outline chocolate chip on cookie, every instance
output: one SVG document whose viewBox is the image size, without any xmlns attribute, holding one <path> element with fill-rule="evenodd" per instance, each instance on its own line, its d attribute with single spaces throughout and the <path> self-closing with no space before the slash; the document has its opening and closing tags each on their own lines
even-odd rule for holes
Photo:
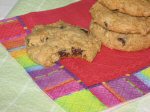
<svg viewBox="0 0 150 112">
<path fill-rule="evenodd" d="M 61 26 L 60 29 L 64 29 L 65 27 L 66 26 Z"/>
<path fill-rule="evenodd" d="M 81 29 L 83 32 L 88 33 L 88 30 L 84 29 Z"/>
<path fill-rule="evenodd" d="M 30 39 L 26 39 L 26 44 L 28 45 L 30 41 Z"/>
<path fill-rule="evenodd" d="M 70 54 L 65 50 L 60 50 L 62 51 L 58 51 L 58 52 L 61 58 L 62 57 L 68 57 Z"/>
<path fill-rule="evenodd" d="M 125 46 L 126 42 L 127 41 L 123 38 L 117 38 L 118 41 L 122 43 L 122 46 Z"/>
<path fill-rule="evenodd" d="M 104 22 L 105 27 L 107 28 L 108 27 L 108 23 L 106 22 Z"/>
<path fill-rule="evenodd" d="M 76 48 L 72 47 L 71 52 L 72 50 L 72 55 L 75 56 L 83 55 L 82 54 L 83 50 L 79 49 L 81 48 Z"/>
<path fill-rule="evenodd" d="M 114 9 L 111 11 L 115 12 L 118 12 L 118 9 Z"/>
</svg>

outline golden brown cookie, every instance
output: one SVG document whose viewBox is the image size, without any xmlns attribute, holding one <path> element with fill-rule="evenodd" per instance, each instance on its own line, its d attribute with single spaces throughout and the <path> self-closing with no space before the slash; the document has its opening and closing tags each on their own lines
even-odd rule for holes
<svg viewBox="0 0 150 112">
<path fill-rule="evenodd" d="M 107 8 L 99 3 L 98 1 L 97 3 L 95 3 L 91 9 L 91 13 L 93 18 L 93 22 L 94 21 L 96 22 L 106 29 L 116 32 L 121 33 L 136 33 L 140 34 L 145 35 L 150 31 L 150 17 L 144 18 L 146 17 L 135 17 L 124 14 L 117 11 L 112 11 Z"/>
<path fill-rule="evenodd" d="M 98 0 L 99 2 L 108 8 L 112 10 L 116 10 L 121 12 L 124 13 L 134 16 L 146 16 L 146 17 L 150 16 L 150 0 Z"/>
<path fill-rule="evenodd" d="M 96 23 L 92 23 L 90 29 L 91 33 L 99 39 L 101 40 L 102 44 L 109 48 L 114 49 L 125 51 L 136 51 L 145 49 L 150 47 L 150 34 L 148 34 L 145 36 L 143 36 L 139 34 L 123 34 L 110 31 L 109 31 L 106 29 L 105 29 Z"/>
<path fill-rule="evenodd" d="M 96 39 L 90 35 L 89 37 L 88 32 L 88 31 L 84 29 L 65 23 L 61 21 L 58 22 L 53 24 L 52 24 L 44 26 L 43 25 L 37 26 L 35 27 L 30 35 L 26 37 L 27 52 L 30 58 L 37 63 L 46 66 L 51 66 L 61 58 L 68 57 L 80 57 L 85 59 L 90 62 L 93 60 L 100 48 L 100 44 L 102 43 L 98 43 Z"/>
</svg>

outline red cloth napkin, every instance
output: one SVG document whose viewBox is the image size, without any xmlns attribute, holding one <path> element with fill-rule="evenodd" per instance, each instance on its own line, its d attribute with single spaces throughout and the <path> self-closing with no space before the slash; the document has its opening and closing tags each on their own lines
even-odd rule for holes
<svg viewBox="0 0 150 112">
<path fill-rule="evenodd" d="M 62 60 L 61 61 L 61 62 L 67 69 L 73 73 L 78 77 L 88 86 L 90 86 L 98 83 L 107 81 L 122 76 L 126 74 L 135 72 L 146 67 L 146 66 L 150 65 L 150 49 L 148 49 L 143 51 L 128 53 L 130 52 L 123 52 L 115 50 L 112 50 L 103 46 L 100 53 L 98 53 L 98 54 L 92 63 L 89 63 L 84 60 L 80 59 L 67 58 Z M 90 7 L 95 3 L 95 0 L 81 0 L 83 1 L 68 6 L 66 7 L 53 10 L 39 12 L 35 12 L 31 13 L 21 16 L 21 18 L 28 28 L 31 29 L 36 25 L 41 24 L 47 24 L 55 22 L 59 20 L 62 20 L 69 23 L 83 27 L 88 29 L 91 20 L 91 16 L 89 12 Z"/>
</svg>

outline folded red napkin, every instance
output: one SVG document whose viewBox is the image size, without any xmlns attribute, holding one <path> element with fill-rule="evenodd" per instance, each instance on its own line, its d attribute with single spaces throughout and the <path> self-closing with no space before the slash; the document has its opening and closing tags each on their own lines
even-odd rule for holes
<svg viewBox="0 0 150 112">
<path fill-rule="evenodd" d="M 61 63 L 70 71 L 78 77 L 88 86 L 89 86 L 116 78 L 122 76 L 126 74 L 130 74 L 146 67 L 150 64 L 150 49 L 145 50 L 137 52 L 124 52 L 110 49 L 103 46 L 101 50 L 96 57 L 92 63 L 87 62 L 84 60 L 80 59 L 68 58 L 61 60 Z M 81 0 L 83 1 L 68 6 L 63 8 L 60 8 L 56 10 L 52 10 L 39 12 L 35 12 L 31 13 L 21 16 L 18 18 L 22 24 L 26 24 L 23 26 L 27 26 L 27 29 L 32 29 L 35 25 L 42 24 L 49 24 L 55 22 L 59 20 L 62 20 L 71 24 L 86 28 L 88 29 L 90 24 L 91 18 L 91 14 L 90 16 L 89 10 L 91 7 L 95 2 L 95 0 Z M 14 35 L 12 34 L 22 34 L 26 32 L 24 31 L 30 32 L 27 30 L 22 30 L 22 27 L 19 27 L 19 23 L 14 23 L 5 25 L 0 26 L 3 27 L 3 32 L 1 29 L 0 33 L 1 37 L 1 41 L 2 41 L 7 38 L 2 38 L 4 37 L 8 37 L 7 39 L 12 38 L 10 37 Z M 13 28 L 13 30 L 11 31 L 7 31 L 11 29 Z M 4 33 L 4 32 L 8 32 L 9 33 Z"/>
</svg>

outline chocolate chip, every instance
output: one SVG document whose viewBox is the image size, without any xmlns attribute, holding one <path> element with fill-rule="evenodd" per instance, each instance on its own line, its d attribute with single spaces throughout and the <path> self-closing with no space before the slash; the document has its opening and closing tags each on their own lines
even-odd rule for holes
<svg viewBox="0 0 150 112">
<path fill-rule="evenodd" d="M 31 46 L 35 46 L 32 42 L 31 45 Z"/>
<path fill-rule="evenodd" d="M 108 27 L 108 23 L 106 22 L 104 22 L 105 27 Z"/>
<path fill-rule="evenodd" d="M 42 41 L 40 42 L 44 43 L 44 38 L 43 38 L 39 40 Z"/>
<path fill-rule="evenodd" d="M 69 55 L 70 54 L 65 51 L 67 50 L 61 50 L 63 51 L 59 51 L 58 53 L 60 56 L 61 57 L 68 57 Z"/>
<path fill-rule="evenodd" d="M 127 41 L 123 38 L 118 38 L 117 40 L 121 42 L 123 47 L 124 45 L 125 47 L 126 42 Z"/>
<path fill-rule="evenodd" d="M 82 50 L 78 48 L 73 48 L 73 46 L 71 50 L 73 55 L 75 56 L 82 55 L 83 50 Z"/>
<path fill-rule="evenodd" d="M 105 29 L 104 33 L 106 34 L 108 31 L 108 29 Z"/>
<path fill-rule="evenodd" d="M 29 44 L 30 40 L 31 39 L 26 39 L 27 46 Z"/>
<path fill-rule="evenodd" d="M 86 55 L 82 55 L 84 56 L 82 57 L 86 59 L 88 57 Z"/>
<path fill-rule="evenodd" d="M 111 11 L 116 12 L 120 9 L 114 9 Z"/>
<path fill-rule="evenodd" d="M 45 42 L 50 38 L 46 37 L 39 40 L 43 43 Z"/>
<path fill-rule="evenodd" d="M 66 27 L 64 26 L 60 26 L 60 29 L 64 29 Z"/>
<path fill-rule="evenodd" d="M 88 33 L 88 30 L 84 29 L 81 29 L 83 32 Z"/>
<path fill-rule="evenodd" d="M 49 38 L 47 37 L 45 38 L 46 42 Z"/>
</svg>

